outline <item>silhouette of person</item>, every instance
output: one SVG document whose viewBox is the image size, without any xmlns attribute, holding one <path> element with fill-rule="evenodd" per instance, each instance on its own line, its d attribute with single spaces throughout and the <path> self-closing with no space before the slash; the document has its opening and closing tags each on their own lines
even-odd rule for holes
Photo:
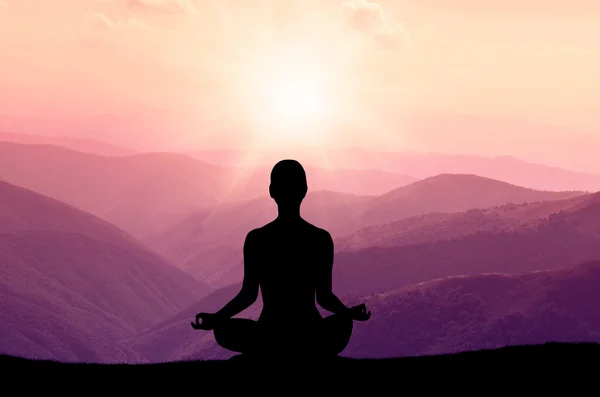
<svg viewBox="0 0 600 397">
<path fill-rule="evenodd" d="M 264 355 L 278 353 L 305 355 L 335 356 L 342 352 L 349 342 L 353 327 L 353 321 L 367 321 L 371 315 L 363 304 L 352 307 L 345 306 L 332 291 L 332 269 L 334 258 L 334 247 L 332 237 L 328 232 L 305 221 L 300 214 L 300 207 L 308 189 L 305 171 L 300 163 L 294 160 L 282 160 L 275 165 L 271 172 L 270 195 L 278 205 L 278 215 L 275 220 L 248 233 L 243 246 L 244 275 L 241 290 L 232 300 L 216 313 L 198 313 L 192 327 L 199 330 L 213 330 L 216 341 L 223 348 L 246 355 Z M 252 305 L 258 297 L 259 287 L 262 295 L 263 308 L 258 320 L 232 318 Z M 315 299 L 320 306 L 333 314 L 323 319 L 315 304 Z"/>
</svg>

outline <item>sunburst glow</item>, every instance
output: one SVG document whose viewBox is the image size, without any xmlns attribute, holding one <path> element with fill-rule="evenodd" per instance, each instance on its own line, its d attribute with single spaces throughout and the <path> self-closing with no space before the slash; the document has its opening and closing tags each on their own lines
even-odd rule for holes
<svg viewBox="0 0 600 397">
<path fill-rule="evenodd" d="M 284 123 L 295 123 L 313 120 L 319 117 L 324 110 L 325 105 L 323 95 L 319 88 L 315 82 L 307 79 L 297 79 L 292 76 L 287 80 L 275 82 L 272 91 L 271 106 L 274 111 L 274 116 Z"/>
<path fill-rule="evenodd" d="M 288 127 L 296 125 L 302 125 L 307 126 L 322 122 L 324 117 L 330 109 L 327 109 L 327 100 L 323 82 L 318 73 L 303 70 L 292 72 L 284 70 L 270 76 L 266 76 L 265 88 L 267 101 L 264 111 L 268 113 L 277 126 Z"/>
<path fill-rule="evenodd" d="M 321 143 L 328 138 L 326 131 L 339 115 L 339 108 L 344 99 L 336 87 L 337 76 L 332 72 L 334 64 L 321 61 L 325 58 L 321 53 L 309 55 L 292 45 L 284 48 L 256 54 L 246 62 L 246 69 L 243 77 L 235 83 L 241 99 L 240 105 L 250 117 L 258 132 L 257 139 L 275 144 L 310 142 L 316 144 Z"/>
</svg>

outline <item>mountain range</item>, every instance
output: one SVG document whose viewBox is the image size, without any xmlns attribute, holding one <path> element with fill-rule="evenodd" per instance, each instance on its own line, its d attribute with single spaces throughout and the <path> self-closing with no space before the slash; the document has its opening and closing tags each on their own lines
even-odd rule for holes
<svg viewBox="0 0 600 397">
<path fill-rule="evenodd" d="M 218 347 L 210 333 L 191 329 L 190 323 L 196 313 L 216 311 L 239 291 L 242 272 L 242 245 L 247 232 L 274 219 L 278 209 L 268 194 L 270 164 L 216 163 L 180 153 L 130 153 L 89 142 L 77 149 L 79 142 L 20 137 L 22 143 L 0 142 L 0 350 L 1 354 L 66 361 L 116 362 L 139 363 L 191 359 L 228 358 L 231 354 Z M 350 357 L 390 357 L 450 353 L 459 351 L 553 341 L 600 341 L 600 318 L 596 309 L 600 276 L 600 193 L 595 193 L 594 176 L 525 163 L 515 159 L 394 154 L 345 151 L 332 154 L 327 166 L 306 165 L 310 189 L 301 210 L 304 219 L 331 232 L 335 242 L 334 290 L 348 306 L 364 301 L 373 314 L 371 321 L 356 324 L 353 339 L 343 354 Z M 261 299 L 240 315 L 256 319 L 261 309 Z M 347 161 L 351 153 L 357 154 L 354 170 Z M 514 164 L 521 168 L 496 168 L 496 164 Z"/>
<path fill-rule="evenodd" d="M 120 156 L 136 154 L 135 150 L 114 145 L 92 139 L 75 138 L 63 136 L 59 137 L 20 133 L 13 133 L 0 131 L 0 142 L 7 142 L 23 144 L 44 145 L 49 145 L 58 146 L 81 152 L 106 156 Z"/>
<path fill-rule="evenodd" d="M 600 297 L 596 287 L 600 279 L 600 260 L 549 270 L 508 274 L 494 273 L 456 276 L 434 280 L 381 293 L 364 296 L 356 294 L 346 295 L 341 298 L 348 305 L 364 303 L 373 314 L 369 322 L 355 322 L 352 339 L 341 356 L 356 358 L 386 358 L 445 354 L 515 345 L 532 345 L 550 342 L 600 342 L 600 317 L 596 303 Z M 214 292 L 178 315 L 129 341 L 128 346 L 140 352 L 152 362 L 206 359 L 228 359 L 235 354 L 219 347 L 210 332 L 193 330 L 188 324 L 197 312 L 218 310 L 239 291 L 240 285 L 235 283 Z M 262 304 L 258 301 L 239 316 L 256 320 L 260 312 Z M 321 310 L 324 316 L 330 314 Z"/>
<path fill-rule="evenodd" d="M 433 225 L 441 233 L 421 232 L 418 226 L 407 234 L 401 234 L 404 229 L 402 222 L 389 227 L 386 233 L 385 244 L 375 243 L 352 250 L 337 253 L 334 283 L 340 292 L 366 294 L 383 292 L 396 288 L 435 279 L 457 275 L 496 272 L 521 272 L 551 269 L 600 258 L 600 193 L 586 195 L 585 200 L 578 197 L 563 200 L 561 209 L 544 217 L 535 217 L 527 222 L 508 222 L 500 216 L 479 211 L 466 212 L 461 216 Z M 496 224 L 471 219 L 482 217 Z M 470 221 L 477 227 L 470 228 L 463 226 Z M 422 238 L 426 233 L 431 233 L 429 238 Z M 355 239 L 349 236 L 346 241 Z M 484 227 L 476 226 L 485 223 Z"/>
</svg>

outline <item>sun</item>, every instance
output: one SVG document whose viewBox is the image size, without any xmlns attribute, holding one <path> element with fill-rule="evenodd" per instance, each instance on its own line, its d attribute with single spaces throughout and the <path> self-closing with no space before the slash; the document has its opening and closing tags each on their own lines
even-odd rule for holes
<svg viewBox="0 0 600 397">
<path fill-rule="evenodd" d="M 286 142 L 291 143 L 309 140 L 314 141 L 320 139 L 334 113 L 334 108 L 336 102 L 332 87 L 333 78 L 326 65 L 317 58 L 302 53 L 282 50 L 268 56 L 256 56 L 255 60 L 246 64 L 243 89 L 240 85 L 240 94 L 244 95 L 245 106 L 261 138 L 280 143 Z"/>
<path fill-rule="evenodd" d="M 345 69 L 328 57 L 326 53 L 311 49 L 290 46 L 273 48 L 268 50 L 249 52 L 243 62 L 235 62 L 236 73 L 232 88 L 243 124 L 253 144 L 272 147 L 323 146 L 334 140 L 336 135 L 347 118 L 347 96 L 343 78 Z M 233 112 L 230 117 L 236 117 Z"/>
<path fill-rule="evenodd" d="M 271 82 L 268 96 L 270 103 L 265 110 L 272 113 L 271 115 L 276 123 L 283 126 L 302 125 L 308 125 L 316 123 L 322 120 L 327 111 L 326 96 L 322 86 L 320 86 L 318 76 L 314 76 L 298 74 L 291 74 L 286 76 L 278 76 Z"/>
</svg>

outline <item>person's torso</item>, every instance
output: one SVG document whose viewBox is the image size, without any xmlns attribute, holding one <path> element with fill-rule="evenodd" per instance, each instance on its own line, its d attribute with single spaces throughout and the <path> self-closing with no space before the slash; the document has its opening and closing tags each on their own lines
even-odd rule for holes
<svg viewBox="0 0 600 397">
<path fill-rule="evenodd" d="M 258 277 L 263 303 L 263 310 L 261 316 L 261 321 L 272 325 L 277 324 L 284 326 L 294 324 L 310 322 L 321 318 L 320 314 L 315 305 L 315 291 L 319 266 L 323 266 L 323 258 L 328 254 L 324 250 L 322 241 L 319 237 L 319 229 L 305 222 L 301 222 L 295 225 L 284 225 L 274 222 L 263 227 L 259 234 L 256 260 Z"/>
</svg>

